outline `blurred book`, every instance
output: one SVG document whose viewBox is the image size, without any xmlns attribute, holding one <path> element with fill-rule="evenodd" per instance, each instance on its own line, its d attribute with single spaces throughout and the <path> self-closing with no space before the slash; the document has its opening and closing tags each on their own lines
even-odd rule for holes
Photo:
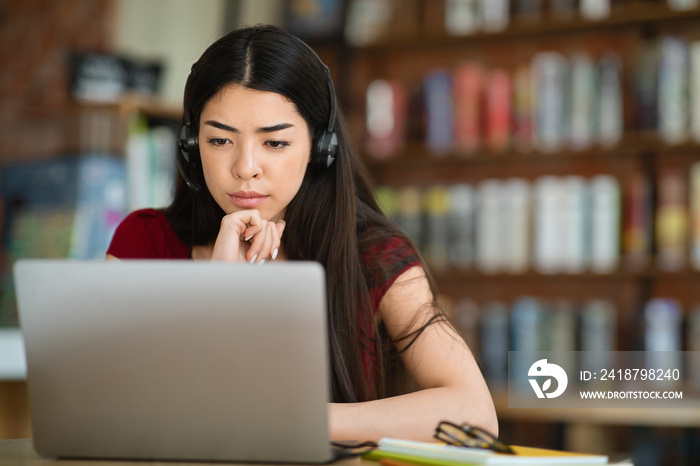
<svg viewBox="0 0 700 466">
<path fill-rule="evenodd" d="M 375 191 L 375 198 L 383 213 L 391 220 L 398 223 L 397 220 L 399 213 L 399 196 L 396 190 L 387 186 L 380 186 Z"/>
<path fill-rule="evenodd" d="M 687 317 L 686 334 L 686 339 L 687 345 L 685 349 L 688 353 L 687 369 L 688 373 L 686 378 L 689 386 L 697 392 L 700 388 L 700 302 L 692 307 L 688 313 Z"/>
<path fill-rule="evenodd" d="M 587 149 L 594 143 L 596 138 L 598 103 L 603 100 L 599 98 L 598 74 L 592 59 L 586 54 L 579 53 L 571 56 L 571 70 L 570 93 L 571 97 L 570 118 L 570 142 L 572 149 L 579 150 Z"/>
<path fill-rule="evenodd" d="M 475 63 L 468 62 L 460 64 L 455 70 L 453 75 L 454 81 L 454 140 L 455 148 L 460 155 L 472 155 L 479 149 L 482 143 L 484 103 L 485 72 L 481 66 Z"/>
<path fill-rule="evenodd" d="M 659 172 L 655 225 L 656 251 L 657 268 L 664 271 L 680 271 L 686 264 L 688 233 L 687 181 L 685 173 L 681 169 L 666 168 Z"/>
<path fill-rule="evenodd" d="M 620 254 L 621 197 L 619 183 L 615 177 L 610 175 L 597 175 L 590 180 L 591 197 L 591 270 L 596 273 L 609 273 L 614 271 L 618 266 Z"/>
<path fill-rule="evenodd" d="M 681 318 L 682 314 L 680 303 L 674 299 L 654 298 L 648 301 L 644 310 L 644 319 L 645 325 L 644 335 L 646 364 L 647 368 L 655 370 L 662 369 L 664 374 L 668 369 L 682 369 L 681 348 Z"/>
<path fill-rule="evenodd" d="M 542 302 L 532 297 L 521 297 L 514 302 L 511 311 L 511 338 L 510 351 L 517 351 L 533 352 L 538 351 L 546 351 L 549 347 L 549 331 L 544 324 L 548 323 L 545 308 Z"/>
<path fill-rule="evenodd" d="M 529 64 L 518 66 L 515 72 L 513 87 L 513 118 L 514 144 L 517 150 L 521 152 L 527 152 L 532 149 L 533 141 L 533 127 L 534 93 L 531 70 Z"/>
<path fill-rule="evenodd" d="M 650 178 L 644 173 L 638 170 L 632 172 L 628 177 L 624 190 L 623 217 L 622 245 L 625 265 L 629 270 L 638 271 L 643 269 L 649 265 L 652 251 L 653 216 L 653 194 Z"/>
<path fill-rule="evenodd" d="M 128 187 L 128 209 L 131 211 L 143 208 L 161 208 L 169 205 L 172 199 L 172 189 L 174 177 L 175 158 L 177 149 L 177 136 L 174 129 L 165 126 L 149 127 L 144 116 L 139 114 L 133 118 L 130 126 L 126 149 L 126 168 Z"/>
<path fill-rule="evenodd" d="M 604 367 L 610 367 L 613 362 L 610 353 L 617 350 L 617 310 L 611 301 L 604 299 L 590 299 L 582 305 L 580 319 L 580 344 L 579 349 L 582 353 L 580 362 L 580 369 L 594 371 Z"/>
<path fill-rule="evenodd" d="M 474 190 L 471 185 L 463 183 L 452 185 L 449 189 L 450 207 L 448 217 L 449 241 L 449 259 L 452 266 L 466 270 L 472 267 L 475 253 L 474 248 L 475 208 L 476 203 Z"/>
<path fill-rule="evenodd" d="M 669 144 L 677 144 L 685 141 L 688 133 L 688 47 L 684 40 L 675 37 L 667 36 L 661 39 L 660 46 L 658 102 L 659 108 L 659 133 L 663 141 Z"/>
<path fill-rule="evenodd" d="M 436 69 L 427 74 L 424 83 L 424 93 L 426 116 L 426 141 L 429 152 L 434 156 L 439 157 L 445 156 L 453 149 L 454 131 L 454 116 L 452 82 L 452 78 L 449 72 L 443 69 Z"/>
<path fill-rule="evenodd" d="M 344 32 L 345 40 L 350 44 L 356 46 L 362 46 L 370 44 L 379 40 L 382 36 L 387 34 L 391 23 L 393 0 L 349 0 L 346 11 L 346 20 Z"/>
<path fill-rule="evenodd" d="M 571 19 L 575 17 L 577 13 L 577 0 L 549 0 L 549 6 L 550 16 L 555 19 L 562 20 L 566 20 Z"/>
<path fill-rule="evenodd" d="M 633 127 L 638 131 L 654 131 L 658 130 L 659 74 L 659 40 L 647 40 L 639 46 L 633 59 L 631 91 L 633 96 Z"/>
<path fill-rule="evenodd" d="M 444 19 L 444 24 L 446 32 L 451 35 L 462 36 L 477 33 L 482 27 L 482 0 L 445 0 Z"/>
<path fill-rule="evenodd" d="M 420 188 L 413 186 L 404 186 L 398 190 L 398 210 L 397 223 L 416 244 L 422 251 L 423 245 L 423 239 L 424 232 L 422 226 L 422 194 Z"/>
<path fill-rule="evenodd" d="M 695 162 L 690 166 L 689 181 L 689 207 L 690 245 L 690 261 L 694 270 L 700 270 L 700 162 Z"/>
<path fill-rule="evenodd" d="M 374 80 L 368 87 L 366 97 L 366 113 L 367 149 L 369 155 L 376 159 L 387 159 L 397 154 L 402 147 L 405 140 L 407 110 L 407 95 L 403 86 L 399 81 Z"/>
<path fill-rule="evenodd" d="M 536 271 L 546 274 L 552 274 L 560 272 L 563 267 L 563 253 L 565 242 L 561 232 L 565 230 L 566 210 L 567 206 L 565 193 L 561 178 L 552 176 L 544 176 L 536 179 L 534 187 L 533 252 L 533 266 Z"/>
<path fill-rule="evenodd" d="M 577 335 L 578 325 L 578 313 L 575 304 L 568 300 L 560 299 L 553 303 L 549 319 L 549 346 L 547 350 L 558 354 L 560 358 L 560 364 L 568 374 L 572 374 L 576 372 L 578 363 L 574 352 L 578 349 L 577 345 L 578 341 Z"/>
<path fill-rule="evenodd" d="M 553 52 L 539 52 L 533 57 L 532 66 L 532 77 L 535 97 L 534 106 L 534 126 L 535 144 L 538 150 L 545 152 L 554 152 L 561 149 L 564 145 L 568 132 L 566 115 L 568 114 L 568 65 L 566 57 L 559 53 Z"/>
<path fill-rule="evenodd" d="M 498 384 L 505 383 L 508 377 L 508 352 L 510 347 L 509 340 L 509 312 L 506 304 L 499 301 L 486 302 L 482 307 L 481 316 L 481 337 L 480 342 L 481 368 L 487 381 Z"/>
<path fill-rule="evenodd" d="M 531 297 L 521 297 L 514 302 L 511 310 L 510 333 L 511 340 L 510 351 L 527 352 L 545 351 L 549 349 L 549 343 L 550 331 L 547 327 L 549 323 L 547 312 L 542 302 Z M 517 366 L 521 364 L 531 364 L 531 360 L 525 363 L 525 359 L 516 358 L 511 360 L 509 370 L 511 375 L 516 374 L 524 374 L 528 372 L 528 368 Z M 529 390 L 530 386 L 526 379 L 512 377 L 509 381 L 509 390 L 511 381 L 518 390 Z"/>
<path fill-rule="evenodd" d="M 549 350 L 555 352 L 575 351 L 578 349 L 577 345 L 578 339 L 577 335 L 578 325 L 578 310 L 572 301 L 560 299 L 554 303 L 550 319 L 550 345 Z"/>
<path fill-rule="evenodd" d="M 510 75 L 504 69 L 494 69 L 489 74 L 486 83 L 486 99 L 485 132 L 486 142 L 490 150 L 497 152 L 503 152 L 510 147 L 510 141 L 512 130 L 512 87 Z"/>
<path fill-rule="evenodd" d="M 494 274 L 501 271 L 504 233 L 502 222 L 502 192 L 501 181 L 494 179 L 485 179 L 477 185 L 477 210 L 475 238 L 476 244 L 475 266 L 481 273 Z"/>
<path fill-rule="evenodd" d="M 423 251 L 429 265 L 434 271 L 439 272 L 443 271 L 449 266 L 449 232 L 448 223 L 449 201 L 449 192 L 447 188 L 441 185 L 435 185 L 425 189 L 423 197 L 424 217 L 425 221 L 424 232 L 425 230 Z"/>
<path fill-rule="evenodd" d="M 690 58 L 690 118 L 690 132 L 695 143 L 700 143 L 700 40 L 691 41 L 689 48 Z"/>
<path fill-rule="evenodd" d="M 604 19 L 610 16 L 611 4 L 611 0 L 580 0 L 580 12 L 582 17 L 589 20 L 599 20 Z"/>
<path fill-rule="evenodd" d="M 489 32 L 498 32 L 504 30 L 508 26 L 510 17 L 510 0 L 481 0 L 481 9 L 483 30 Z"/>
<path fill-rule="evenodd" d="M 622 66 L 617 55 L 610 53 L 606 53 L 600 60 L 598 64 L 598 81 L 599 85 L 598 94 L 599 100 L 597 107 L 599 112 L 596 119 L 598 123 L 597 133 L 598 141 L 602 146 L 607 147 L 613 146 L 621 141 L 623 135 L 624 127 L 623 115 Z"/>
<path fill-rule="evenodd" d="M 523 273 L 528 269 L 530 258 L 530 243 L 531 235 L 530 231 L 531 193 L 530 185 L 527 180 L 519 178 L 513 178 L 503 181 L 501 188 L 503 205 L 501 209 L 503 217 L 500 223 L 503 234 L 502 255 L 502 270 L 508 273 Z"/>
<path fill-rule="evenodd" d="M 700 6 L 700 1 L 696 0 L 668 0 L 668 4 L 671 9 L 676 10 L 682 11 L 687 10 L 691 10 Z"/>
<path fill-rule="evenodd" d="M 563 204 L 561 214 L 563 218 L 561 224 L 560 236 L 562 237 L 562 270 L 568 273 L 583 273 L 590 263 L 590 242 L 589 244 L 591 221 L 590 198 L 589 200 L 590 191 L 587 181 L 581 176 L 567 176 L 560 179 L 564 206 Z"/>
<path fill-rule="evenodd" d="M 518 20 L 528 22 L 536 21 L 540 20 L 543 14 L 543 0 L 514 0 L 513 5 L 513 13 Z"/>
<path fill-rule="evenodd" d="M 342 37 L 345 4 L 345 0 L 293 0 L 285 3 L 285 29 L 291 33 L 305 40 L 333 40 Z"/>
</svg>

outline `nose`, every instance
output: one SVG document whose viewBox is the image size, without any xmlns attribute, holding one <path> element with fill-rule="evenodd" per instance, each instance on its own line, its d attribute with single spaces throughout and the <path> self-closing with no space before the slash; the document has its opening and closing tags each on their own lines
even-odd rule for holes
<svg viewBox="0 0 700 466">
<path fill-rule="evenodd" d="M 259 177 L 260 169 L 255 151 L 252 144 L 241 144 L 240 149 L 236 155 L 232 168 L 232 172 L 235 177 L 243 180 L 247 180 Z"/>
</svg>

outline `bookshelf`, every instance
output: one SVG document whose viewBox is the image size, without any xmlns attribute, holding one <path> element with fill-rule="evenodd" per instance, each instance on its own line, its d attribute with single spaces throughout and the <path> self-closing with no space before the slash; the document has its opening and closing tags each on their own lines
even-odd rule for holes
<svg viewBox="0 0 700 466">
<path fill-rule="evenodd" d="M 0 407 L 0 438 L 31 438 L 31 428 L 25 380 L 26 374 L 23 343 L 17 324 L 11 275 L 12 262 L 20 257 L 71 257 L 85 259 L 103 257 L 112 230 L 130 209 L 130 197 L 116 194 L 139 189 L 129 174 L 130 159 L 146 157 L 146 153 L 139 150 L 158 128 L 168 128 L 174 143 L 181 120 L 181 108 L 152 97 L 128 94 L 116 102 L 72 102 L 55 118 L 42 121 L 39 132 L 46 137 L 38 144 L 26 144 L 34 140 L 37 131 L 33 124 L 18 125 L 14 133 L 3 140 L 3 156 L 0 167 L 6 177 L 3 192 L 0 226 L 8 232 L 0 254 L 2 285 L 0 289 Z M 29 182 L 53 180 L 53 184 L 41 186 L 51 199 L 26 192 L 30 201 L 20 203 L 25 209 L 14 210 L 14 203 L 23 196 L 24 190 L 11 188 L 18 183 L 18 174 Z M 87 170 L 93 175 L 111 173 L 107 180 L 99 177 L 104 183 L 103 190 L 96 186 L 89 190 L 84 189 L 85 179 L 78 175 L 70 175 L 64 180 L 43 176 L 49 173 L 68 174 L 76 170 L 80 172 Z M 38 221 L 41 228 L 30 229 L 31 235 L 20 238 L 13 238 L 13 226 L 29 218 Z M 59 211 L 72 227 L 64 229 L 46 228 L 46 216 Z M 92 225 L 89 236 L 75 227 L 73 219 L 80 215 L 85 225 Z M 173 150 L 168 152 L 173 163 L 175 154 Z M 82 196 L 87 190 L 93 193 L 88 197 Z M 150 183 L 151 179 L 141 180 Z"/>
<path fill-rule="evenodd" d="M 341 77 L 350 127 L 371 173 L 381 191 L 380 201 L 400 225 L 416 226 L 418 240 L 450 309 L 466 299 L 479 315 L 464 319 L 476 327 L 465 330 L 476 338 L 475 352 L 482 350 L 479 321 L 486 307 L 498 302 L 510 308 L 522 297 L 534 297 L 556 312 L 556 303 L 566 301 L 579 310 L 588 299 L 606 299 L 615 308 L 613 350 L 644 350 L 645 308 L 653 298 L 671 299 L 680 310 L 682 325 L 671 338 L 683 350 L 700 350 L 688 330 L 700 304 L 699 269 L 691 258 L 697 222 L 691 172 L 700 161 L 700 135 L 692 133 L 692 117 L 700 121 L 698 103 L 700 76 L 685 84 L 683 136 L 675 137 L 665 125 L 672 110 L 663 106 L 660 88 L 661 60 L 655 62 L 654 117 L 651 122 L 641 89 L 646 77 L 643 58 L 649 49 L 658 51 L 665 38 L 681 39 L 684 44 L 700 44 L 700 4 L 680 11 L 666 1 L 622 1 L 597 3 L 612 4 L 609 13 L 598 19 L 587 18 L 576 8 L 586 2 L 568 2 L 572 9 L 559 17 L 547 9 L 556 2 L 497 1 L 512 8 L 506 24 L 496 31 L 482 27 L 463 35 L 450 34 L 445 23 L 445 10 L 451 2 L 415 0 L 391 3 L 391 13 L 376 27 L 374 40 L 348 46 L 349 76 Z M 602 120 L 614 112 L 620 121 L 603 120 L 617 131 L 604 136 L 602 127 L 583 144 L 576 145 L 570 126 L 553 147 L 542 144 L 531 121 L 522 123 L 532 137 L 524 147 L 520 144 L 516 79 L 522 69 L 534 70 L 535 57 L 551 53 L 567 62 L 564 83 L 571 79 L 573 58 L 588 56 L 598 67 L 609 56 L 616 67 L 619 108 L 611 107 L 596 117 Z M 535 239 L 538 231 L 537 183 L 545 177 L 589 183 L 597 175 L 608 175 L 618 182 L 615 235 L 607 237 L 615 259 L 601 271 L 587 263 L 582 267 L 561 266 L 545 272 L 538 264 Z M 530 189 L 522 234 L 526 236 L 527 262 L 510 271 L 501 266 L 484 269 L 478 263 L 478 223 L 471 225 L 472 256 L 462 266 L 449 261 L 456 249 L 441 250 L 440 261 L 431 260 L 433 245 L 451 237 L 442 230 L 451 228 L 448 204 L 426 200 L 439 188 L 467 185 L 476 200 L 483 182 L 513 180 L 525 180 Z M 697 399 L 685 400 L 682 409 L 668 411 L 655 409 L 606 413 L 574 407 L 570 411 L 508 410 L 506 394 L 494 391 L 499 418 L 516 426 L 522 422 L 562 423 L 568 427 L 567 447 L 580 450 L 579 440 L 592 437 L 600 441 L 609 426 L 697 427 Z M 510 101 L 499 120 L 489 122 L 489 81 L 497 70 L 510 77 Z M 482 74 L 479 92 L 460 95 L 479 99 L 479 105 L 464 108 L 457 86 L 469 87 L 457 76 L 465 65 L 476 65 Z M 665 233 L 657 224 L 662 215 L 677 218 L 680 211 L 684 225 L 675 226 L 670 239 L 679 249 L 671 266 L 662 261 Z M 628 220 L 634 205 L 627 199 L 638 176 L 645 180 L 645 219 Z M 666 173 L 680 174 L 686 191 L 670 209 L 662 195 Z M 488 137 L 508 118 L 506 142 L 493 145 Z M 540 15 L 519 16 L 514 9 L 527 3 L 540 3 Z M 466 133 L 479 141 L 467 149 L 460 142 L 465 118 L 474 118 Z M 642 231 L 645 243 L 641 252 L 633 248 L 632 227 Z M 380 81 L 391 86 L 391 93 L 367 95 L 371 86 Z M 388 118 L 394 126 L 378 137 L 370 121 L 386 124 Z M 567 105 L 559 117 L 571 118 L 574 96 L 564 93 Z M 432 108 L 429 100 L 442 101 L 447 110 Z M 575 321 L 577 341 L 583 339 L 580 320 Z M 429 88 L 437 70 L 442 74 L 434 89 Z M 604 91 L 598 86 L 588 95 L 591 100 Z M 529 115 L 537 116 L 532 108 L 543 103 L 530 101 Z M 453 127 L 446 137 L 440 125 Z M 376 103 L 383 99 L 390 103 L 383 109 Z M 471 212 L 484 207 L 473 201 Z"/>
<path fill-rule="evenodd" d="M 367 137 L 365 121 L 365 96 L 369 83 L 375 79 L 392 79 L 404 83 L 410 92 L 418 89 L 429 70 L 439 67 L 454 70 L 461 62 L 473 60 L 491 67 L 511 68 L 541 50 L 574 50 L 599 54 L 604 50 L 613 50 L 621 55 L 628 51 L 632 57 L 643 41 L 653 37 L 663 37 L 672 31 L 690 40 L 699 39 L 700 7 L 682 11 L 672 10 L 666 2 L 616 2 L 607 18 L 593 21 L 582 18 L 574 13 L 569 19 L 553 19 L 545 14 L 537 20 L 512 17 L 509 25 L 500 32 L 480 32 L 458 37 L 449 34 L 433 19 L 442 13 L 442 2 L 405 2 L 414 13 L 413 24 L 405 20 L 387 28 L 377 41 L 350 48 L 354 74 L 349 77 L 351 126 L 360 140 Z M 534 148 L 523 152 L 512 147 L 499 151 L 482 148 L 466 156 L 453 148 L 439 155 L 432 154 L 419 132 L 408 133 L 402 146 L 392 156 L 382 160 L 365 153 L 365 159 L 378 185 L 428 187 L 432 185 L 480 181 L 489 178 L 507 179 L 513 177 L 534 180 L 543 175 L 567 176 L 572 175 L 589 176 L 600 173 L 612 174 L 623 181 L 636 169 L 652 175 L 665 166 L 675 166 L 685 170 L 700 159 L 700 144 L 689 139 L 673 144 L 664 141 L 657 131 L 635 128 L 630 114 L 634 109 L 624 108 L 624 132 L 618 142 L 608 146 L 593 143 L 585 149 L 574 149 L 565 145 L 556 150 L 545 151 Z M 673 273 L 656 270 L 653 263 L 630 271 L 621 261 L 613 272 L 601 275 L 599 280 L 591 274 L 540 275 L 529 270 L 525 273 L 496 276 L 475 273 L 471 270 L 449 270 L 436 274 L 443 285 L 477 281 L 480 286 L 490 281 L 577 281 L 582 282 L 627 281 L 653 285 L 689 281 L 683 278 L 696 273 L 687 263 Z M 700 295 L 689 289 L 678 296 L 685 304 L 700 299 Z M 628 86 L 629 60 L 623 60 L 622 75 Z M 630 100 L 625 88 L 624 102 Z"/>
</svg>

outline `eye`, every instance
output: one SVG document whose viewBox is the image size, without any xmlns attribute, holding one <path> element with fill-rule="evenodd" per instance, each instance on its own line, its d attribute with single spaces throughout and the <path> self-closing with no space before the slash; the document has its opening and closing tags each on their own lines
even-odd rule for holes
<svg viewBox="0 0 700 466">
<path fill-rule="evenodd" d="M 224 138 L 212 138 L 208 140 L 208 143 L 214 146 L 218 147 L 223 146 L 231 142 L 228 139 Z"/>
<path fill-rule="evenodd" d="M 290 145 L 291 144 L 287 141 L 273 140 L 269 141 L 266 141 L 266 145 L 275 150 L 281 150 Z"/>
</svg>

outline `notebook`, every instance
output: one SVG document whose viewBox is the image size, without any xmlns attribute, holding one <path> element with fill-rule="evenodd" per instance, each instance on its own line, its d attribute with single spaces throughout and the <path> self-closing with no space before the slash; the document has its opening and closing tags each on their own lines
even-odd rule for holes
<svg viewBox="0 0 700 466">
<path fill-rule="evenodd" d="M 519 446 L 512 446 L 516 454 L 503 454 L 480 448 L 471 448 L 434 443 L 399 439 L 381 438 L 379 444 L 379 448 L 367 454 L 364 458 L 376 460 L 389 459 L 416 465 L 435 466 L 486 465 L 515 466 L 521 465 L 556 466 L 564 465 L 573 466 L 607 464 L 608 456 L 567 452 L 554 450 Z"/>
<path fill-rule="evenodd" d="M 35 448 L 42 456 L 57 457 L 262 462 L 321 463 L 332 459 L 328 425 L 329 378 L 327 348 L 325 276 L 319 263 L 290 262 L 255 266 L 249 264 L 182 261 L 133 261 L 19 260 L 14 267 L 21 329 L 24 337 L 27 360 L 29 399 Z"/>
</svg>

